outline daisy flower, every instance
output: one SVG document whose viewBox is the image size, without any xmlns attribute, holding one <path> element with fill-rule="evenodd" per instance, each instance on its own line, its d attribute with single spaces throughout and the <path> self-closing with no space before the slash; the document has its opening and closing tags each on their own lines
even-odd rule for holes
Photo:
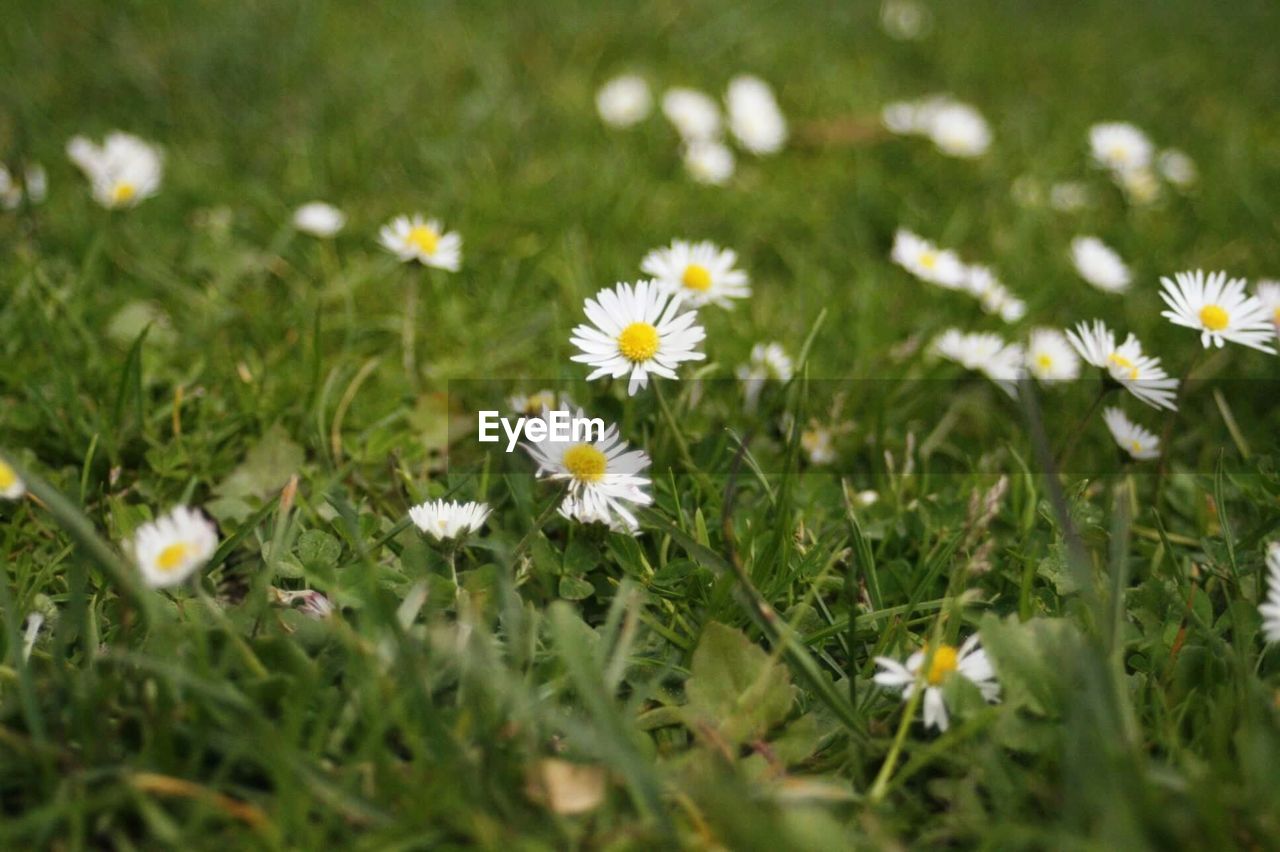
<svg viewBox="0 0 1280 852">
<path fill-rule="evenodd" d="M 928 115 L 927 135 L 942 152 L 955 157 L 970 158 L 981 156 L 988 150 L 991 140 L 990 127 L 979 111 L 970 105 L 952 101 L 947 101 L 935 106 Z"/>
<path fill-rule="evenodd" d="M 1153 433 L 1128 419 L 1124 412 L 1115 407 L 1107 407 L 1103 413 L 1103 419 L 1117 445 L 1136 460 L 1147 460 L 1157 458 L 1160 454 L 1160 439 Z"/>
<path fill-rule="evenodd" d="M 934 352 L 971 370 L 979 372 L 996 383 L 1007 393 L 1013 396 L 1016 392 L 1016 385 L 1025 371 L 1024 365 L 1026 357 L 1021 345 L 1008 343 L 996 334 L 988 333 L 967 333 L 950 328 L 937 338 L 932 346 Z"/>
<path fill-rule="evenodd" d="M 1006 323 L 1018 322 L 1026 313 L 1026 303 L 1015 296 L 998 279 L 990 268 L 979 265 L 966 266 L 964 286 L 969 293 L 978 299 L 985 312 L 1000 316 Z"/>
<path fill-rule="evenodd" d="M 1280 334 L 1280 281 L 1263 279 L 1258 281 L 1256 287 L 1256 296 L 1270 316 L 1277 334 Z"/>
<path fill-rule="evenodd" d="M 911 101 L 900 101 L 887 104 L 881 110 L 881 122 L 890 132 L 899 135 L 907 135 L 919 132 L 921 126 L 919 102 Z"/>
<path fill-rule="evenodd" d="M 965 286 L 967 271 L 965 266 L 954 252 L 940 249 L 930 242 L 914 233 L 900 228 L 896 233 L 890 256 L 891 260 L 921 280 L 950 289 L 959 289 Z"/>
<path fill-rule="evenodd" d="M 1273 542 L 1268 549 L 1266 558 L 1267 576 L 1267 599 L 1257 607 L 1263 620 L 1262 626 L 1265 642 L 1280 642 L 1280 542 Z"/>
<path fill-rule="evenodd" d="M 1094 320 L 1093 324 L 1082 322 L 1075 329 L 1066 331 L 1068 339 L 1084 361 L 1106 371 L 1106 375 L 1145 403 L 1153 407 L 1176 410 L 1176 391 L 1179 383 L 1177 379 L 1169 377 L 1160 365 L 1159 358 L 1144 355 L 1139 341 L 1132 333 L 1117 347 L 1113 332 L 1100 320 Z"/>
<path fill-rule="evenodd" d="M 721 133 L 721 116 L 719 107 L 713 98 L 703 92 L 694 89 L 677 87 L 668 90 L 664 93 L 661 106 L 663 114 L 686 142 L 717 140 Z"/>
<path fill-rule="evenodd" d="M 733 153 L 726 145 L 714 140 L 693 140 L 684 147 L 683 162 L 686 170 L 693 179 L 699 183 L 717 186 L 725 184 L 733 174 L 735 169 L 735 161 Z"/>
<path fill-rule="evenodd" d="M 696 308 L 710 304 L 731 309 L 733 299 L 747 298 L 751 292 L 747 274 L 736 267 L 737 257 L 733 250 L 720 248 L 708 241 L 693 243 L 675 239 L 670 246 L 650 251 L 642 260 L 641 269 L 666 291 L 681 298 Z"/>
<path fill-rule="evenodd" d="M 379 233 L 379 241 L 382 246 L 397 256 L 399 260 L 406 263 L 416 261 L 424 265 L 455 272 L 460 268 L 462 239 L 456 232 L 446 232 L 442 224 L 434 219 L 424 219 L 419 213 L 412 216 L 398 216 L 390 223 L 382 227 Z"/>
<path fill-rule="evenodd" d="M 753 346 L 748 363 L 739 366 L 735 374 L 742 384 L 744 397 L 744 406 L 747 411 L 754 411 L 765 382 L 770 380 L 782 382 L 788 381 L 792 378 L 794 370 L 793 362 L 779 343 L 758 343 Z"/>
<path fill-rule="evenodd" d="M 978 647 L 979 636 L 974 633 L 958 648 L 942 643 L 930 653 L 927 647 L 911 655 L 904 664 L 887 657 L 875 657 L 875 663 L 882 669 L 874 675 L 874 681 L 883 686 L 901 690 L 904 702 L 910 700 L 917 688 L 924 687 L 923 710 L 925 726 L 945 731 L 950 723 L 941 685 L 950 677 L 956 675 L 966 678 L 976 686 L 987 702 L 999 701 L 1000 689 L 994 669 L 984 650 Z"/>
<path fill-rule="evenodd" d="M 422 532 L 438 541 L 459 540 L 480 529 L 487 519 L 492 509 L 486 504 L 481 502 L 466 502 L 468 503 L 441 500 L 429 501 L 413 507 L 409 511 L 410 520 Z"/>
<path fill-rule="evenodd" d="M 653 498 L 645 491 L 651 482 L 644 474 L 651 461 L 643 450 L 630 450 L 627 443 L 620 439 L 617 426 L 610 424 L 596 441 L 588 442 L 561 441 L 550 439 L 524 445 L 536 464 L 538 476 L 568 485 L 568 491 L 558 510 L 563 517 L 588 523 L 597 522 L 604 523 L 617 530 L 634 531 L 640 526 L 630 507 L 651 505 Z M 582 410 L 577 409 L 576 418 L 584 418 Z"/>
<path fill-rule="evenodd" d="M 299 231 L 320 238 L 333 237 L 345 226 L 346 218 L 342 211 L 332 205 L 319 201 L 313 201 L 300 206 L 294 213 L 292 221 L 295 228 Z"/>
<path fill-rule="evenodd" d="M 297 590 L 285 590 L 273 587 L 271 591 L 277 603 L 285 607 L 292 608 L 311 618 L 318 620 L 325 620 L 331 617 L 335 609 L 334 605 L 330 599 L 322 593 L 313 589 Z"/>
<path fill-rule="evenodd" d="M 1174 324 L 1200 331 L 1202 346 L 1206 348 L 1213 346 L 1220 348 L 1229 341 L 1272 354 L 1276 351 L 1268 343 L 1275 335 L 1275 327 L 1265 305 L 1258 299 L 1245 293 L 1245 279 L 1228 279 L 1225 271 L 1206 274 L 1200 270 L 1176 273 L 1173 281 L 1163 276 L 1161 297 L 1170 309 L 1160 314 Z"/>
<path fill-rule="evenodd" d="M 1078 378 L 1080 371 L 1080 360 L 1063 333 L 1057 329 L 1045 328 L 1037 328 L 1031 332 L 1026 353 L 1026 369 L 1037 379 L 1043 382 L 1070 381 Z"/>
<path fill-rule="evenodd" d="M 26 493 L 26 485 L 10 465 L 0 458 L 0 498 L 10 500 L 18 500 Z"/>
<path fill-rule="evenodd" d="M 1077 272 L 1084 280 L 1096 288 L 1105 292 L 1121 292 L 1128 288 L 1132 280 L 1130 271 L 1119 255 L 1094 235 L 1074 238 L 1071 244 L 1071 257 Z"/>
<path fill-rule="evenodd" d="M 647 81 L 636 75 L 629 74 L 614 78 L 602 86 L 597 93 L 595 101 L 598 114 L 607 125 L 617 128 L 624 128 L 632 126 L 644 120 L 650 113 L 652 106 L 652 97 Z"/>
<path fill-rule="evenodd" d="M 1149 169 L 1153 155 L 1153 146 L 1145 134 L 1132 124 L 1121 122 L 1095 124 L 1089 130 L 1089 143 L 1092 157 L 1097 164 L 1117 174 Z"/>
<path fill-rule="evenodd" d="M 48 192 L 48 181 L 47 172 L 43 165 L 36 163 L 32 163 L 25 168 L 24 177 L 27 198 L 31 204 L 40 204 L 46 200 Z"/>
<path fill-rule="evenodd" d="M 1188 189 L 1198 181 L 1198 172 L 1195 162 L 1185 153 L 1177 149 L 1171 149 L 1162 150 L 1156 159 L 1156 167 L 1161 176 L 1171 184 L 1180 189 Z"/>
<path fill-rule="evenodd" d="M 772 89 L 762 80 L 753 76 L 743 75 L 734 78 L 729 85 L 726 97 L 728 109 L 730 130 L 744 149 L 758 155 L 772 154 L 780 151 L 787 139 L 787 125 L 775 99 Z"/>
<path fill-rule="evenodd" d="M 68 157 L 89 179 L 93 196 L 98 203 L 109 209 L 129 208 L 156 194 L 160 186 L 163 169 L 162 157 L 158 149 L 136 136 L 118 131 L 108 134 L 100 147 L 81 135 L 72 138 L 67 147 Z"/>
<path fill-rule="evenodd" d="M 0 163 L 0 206 L 7 210 L 14 210 L 20 205 L 23 197 L 23 189 L 13 178 L 7 167 Z"/>
<path fill-rule="evenodd" d="M 1160 196 L 1161 186 L 1154 172 L 1148 168 L 1140 168 L 1117 173 L 1117 179 L 1120 186 L 1130 201 L 1136 204 L 1143 205 L 1154 203 Z"/>
<path fill-rule="evenodd" d="M 809 428 L 802 432 L 800 438 L 800 445 L 807 455 L 810 465 L 821 466 L 830 464 L 836 460 L 837 456 L 834 444 L 834 432 L 829 428 L 812 423 Z"/>
<path fill-rule="evenodd" d="M 570 359 L 596 368 L 587 377 L 588 381 L 607 376 L 620 378 L 629 374 L 628 394 L 633 395 L 648 384 L 649 374 L 672 379 L 677 378 L 675 367 L 683 361 L 705 359 L 705 354 L 694 350 L 705 338 L 705 331 L 697 322 L 697 311 L 680 311 L 681 301 L 653 281 L 641 281 L 635 284 L 620 283 L 611 289 L 604 289 L 585 301 L 584 309 L 590 324 L 581 324 L 574 329 L 571 342 L 582 351 Z"/>
<path fill-rule="evenodd" d="M 216 527 L 200 513 L 185 506 L 179 506 L 154 521 L 142 525 L 127 546 L 140 569 L 144 582 L 154 588 L 167 588 L 181 583 L 205 565 L 217 547 L 218 537 Z"/>
</svg>

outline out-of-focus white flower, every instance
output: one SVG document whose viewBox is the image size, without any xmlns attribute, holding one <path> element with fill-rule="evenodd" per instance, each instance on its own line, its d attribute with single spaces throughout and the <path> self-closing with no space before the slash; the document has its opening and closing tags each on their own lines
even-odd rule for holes
<svg viewBox="0 0 1280 852">
<path fill-rule="evenodd" d="M 299 231 L 321 238 L 328 238 L 337 234 L 345 226 L 346 218 L 341 209 L 321 201 L 314 201 L 301 205 L 295 212 L 292 219 L 294 227 Z"/>
<path fill-rule="evenodd" d="M 738 255 L 731 249 L 723 249 L 708 241 L 693 243 L 675 239 L 670 246 L 652 250 L 642 260 L 641 269 L 668 292 L 679 297 L 695 308 L 711 305 L 731 309 L 734 300 L 749 297 L 751 292 L 748 275 L 736 266 Z"/>
<path fill-rule="evenodd" d="M 4 165 L 0 163 L 0 207 L 7 210 L 16 209 L 21 203 L 23 195 L 22 189 L 14 179 L 9 171 Z"/>
<path fill-rule="evenodd" d="M 929 241 L 910 231 L 901 228 L 896 231 L 890 256 L 892 261 L 922 280 L 949 289 L 959 289 L 965 286 L 967 269 L 954 252 L 939 248 Z"/>
<path fill-rule="evenodd" d="M 735 160 L 732 151 L 723 143 L 712 140 L 697 140 L 685 145 L 683 159 L 686 170 L 695 181 L 709 185 L 724 185 L 735 171 Z"/>
<path fill-rule="evenodd" d="M 1160 174 L 1170 183 L 1180 189 L 1187 189 L 1195 185 L 1198 179 L 1198 172 L 1195 162 L 1185 153 L 1180 150 L 1171 148 L 1161 151 L 1157 158 L 1156 167 Z"/>
<path fill-rule="evenodd" d="M 1026 313 L 1026 303 L 1014 295 L 995 275 L 989 267 L 978 265 L 971 265 L 966 268 L 965 289 L 978 300 L 985 312 L 1000 316 L 1002 320 L 1008 323 L 1018 322 Z"/>
<path fill-rule="evenodd" d="M 611 79 L 599 89 L 596 96 L 596 108 L 602 120 L 611 127 L 620 128 L 630 127 L 644 120 L 650 114 L 652 107 L 652 97 L 650 89 L 646 81 L 637 75 L 627 74 Z"/>
<path fill-rule="evenodd" d="M 722 126 L 720 110 L 715 100 L 705 93 L 695 89 L 676 87 L 668 90 L 664 93 L 661 106 L 663 114 L 671 123 L 686 143 L 717 140 L 721 136 Z"/>
<path fill-rule="evenodd" d="M 863 507 L 869 507 L 879 502 L 880 496 L 876 490 L 863 490 L 854 495 L 854 499 L 857 504 Z"/>
<path fill-rule="evenodd" d="M 1055 183 L 1050 187 L 1049 198 L 1049 206 L 1057 212 L 1077 212 L 1090 206 L 1092 202 L 1088 187 L 1083 183 L 1075 181 L 1065 181 Z"/>
<path fill-rule="evenodd" d="M 442 224 L 434 219 L 426 219 L 418 213 L 411 216 L 398 216 L 390 223 L 382 227 L 379 233 L 379 243 L 404 263 L 416 261 L 424 265 L 455 272 L 460 268 L 462 243 L 462 237 L 454 232 L 446 232 Z"/>
<path fill-rule="evenodd" d="M 81 135 L 71 139 L 67 147 L 67 155 L 89 179 L 93 196 L 98 203 L 109 209 L 129 208 L 156 194 L 160 187 L 163 170 L 163 159 L 160 150 L 134 135 L 118 132 L 109 133 L 100 147 Z"/>
<path fill-rule="evenodd" d="M 1259 605 L 1258 610 L 1262 618 L 1262 630 L 1265 642 L 1280 642 L 1280 543 L 1274 541 L 1269 547 L 1266 557 L 1267 579 L 1267 595 L 1265 601 Z"/>
<path fill-rule="evenodd" d="M 1103 413 L 1103 419 L 1117 445 L 1136 460 L 1147 460 L 1160 457 L 1160 440 L 1154 433 L 1129 420 L 1121 409 L 1114 407 L 1107 407 Z"/>
<path fill-rule="evenodd" d="M 1153 146 L 1147 136 L 1133 124 L 1122 122 L 1110 122 L 1093 125 L 1089 130 L 1089 143 L 1092 156 L 1097 164 L 1117 174 L 1150 169 L 1153 153 Z"/>
<path fill-rule="evenodd" d="M 1025 353 L 1021 345 L 1007 342 L 998 335 L 990 333 L 966 333 L 956 329 L 948 329 L 935 339 L 932 349 L 937 354 L 984 375 L 1011 396 L 1016 394 L 1017 383 L 1025 373 Z"/>
<path fill-rule="evenodd" d="M 1269 315 L 1278 335 L 1280 335 L 1280 281 L 1264 279 L 1257 281 L 1255 295 Z"/>
<path fill-rule="evenodd" d="M 743 148 L 757 155 L 774 154 L 783 147 L 787 138 L 787 123 L 768 84 L 755 76 L 743 75 L 734 78 L 729 85 L 726 97 L 728 108 L 730 130 Z"/>
<path fill-rule="evenodd" d="M 47 172 L 43 165 L 36 163 L 30 163 L 24 170 L 24 180 L 28 201 L 32 204 L 40 204 L 46 200 L 48 192 L 48 181 Z"/>
<path fill-rule="evenodd" d="M 1096 237 L 1084 236 L 1073 239 L 1071 246 L 1072 261 L 1077 271 L 1084 280 L 1098 289 L 1107 292 L 1120 292 L 1126 290 L 1131 282 L 1131 272 L 1117 253 Z"/>
<path fill-rule="evenodd" d="M 0 458 L 0 498 L 10 500 L 16 500 L 22 497 L 26 492 L 26 485 L 9 464 Z"/>
<path fill-rule="evenodd" d="M 940 150 L 952 156 L 968 158 L 980 156 L 990 147 L 991 131 L 985 119 L 975 107 L 946 96 L 934 96 L 917 101 L 891 103 L 882 110 L 881 118 L 887 129 L 898 134 L 928 136 Z"/>
<path fill-rule="evenodd" d="M 827 427 L 812 423 L 809 428 L 802 432 L 800 438 L 801 448 L 806 452 L 809 462 L 816 466 L 822 466 L 830 464 L 835 461 L 837 456 L 834 445 L 834 431 Z"/>
<path fill-rule="evenodd" d="M 144 582 L 154 588 L 166 588 L 180 584 L 205 565 L 216 549 L 218 542 L 217 529 L 201 513 L 184 506 L 179 506 L 154 521 L 140 526 L 127 546 L 140 569 Z"/>
<path fill-rule="evenodd" d="M 880 21 L 883 29 L 889 36 L 897 40 L 906 41 L 918 40 L 927 35 L 932 26 L 932 14 L 928 8 L 915 0 L 885 0 L 881 7 Z"/>
<path fill-rule="evenodd" d="M 1117 181 L 1128 199 L 1134 204 L 1143 205 L 1151 204 L 1159 200 L 1161 192 L 1161 186 L 1154 172 L 1148 168 L 1140 168 L 1117 173 Z"/>
<path fill-rule="evenodd" d="M 739 365 L 735 374 L 742 384 L 744 397 L 744 408 L 748 411 L 754 411 L 765 382 L 772 381 L 786 382 L 792 378 L 794 369 L 793 362 L 779 343 L 757 343 L 752 347 L 748 364 Z"/>
<path fill-rule="evenodd" d="M 1031 332 L 1027 349 L 1026 365 L 1029 372 L 1037 379 L 1043 382 L 1068 381 L 1078 378 L 1080 370 L 1080 359 L 1063 333 L 1057 329 L 1047 328 L 1037 328 Z"/>
</svg>

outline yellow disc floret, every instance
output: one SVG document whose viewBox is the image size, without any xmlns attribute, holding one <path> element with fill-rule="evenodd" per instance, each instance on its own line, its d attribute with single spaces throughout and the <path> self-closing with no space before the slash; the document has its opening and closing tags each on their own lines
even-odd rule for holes
<svg viewBox="0 0 1280 852">
<path fill-rule="evenodd" d="M 137 193 L 137 189 L 135 185 L 127 181 L 119 181 L 112 186 L 110 197 L 112 205 L 121 205 L 126 204 L 133 200 Z"/>
<path fill-rule="evenodd" d="M 407 243 L 427 255 L 434 255 L 437 251 L 440 235 L 433 229 L 425 225 L 414 225 L 405 237 Z"/>
<path fill-rule="evenodd" d="M 1199 318 L 1203 326 L 1210 331 L 1221 331 L 1228 327 L 1230 323 L 1230 319 L 1228 314 L 1221 306 L 1209 304 L 1203 307 L 1199 313 Z"/>
<path fill-rule="evenodd" d="M 658 351 L 660 339 L 657 329 L 651 323 L 641 322 L 635 322 L 624 328 L 617 338 L 618 348 L 621 355 L 634 363 L 648 362 Z"/>
<path fill-rule="evenodd" d="M 160 552 L 155 561 L 156 567 L 162 571 L 172 571 L 180 567 L 186 560 L 192 550 L 192 546 L 185 542 L 177 542 L 166 547 Z"/>
<path fill-rule="evenodd" d="M 13 469 L 6 463 L 0 460 L 0 491 L 6 491 L 14 486 L 17 482 L 17 476 Z"/>
<path fill-rule="evenodd" d="M 592 483 L 600 481 L 605 475 L 607 468 L 607 459 L 604 453 L 589 444 L 577 444 L 565 451 L 562 457 L 562 461 L 567 471 L 578 481 Z"/>
<path fill-rule="evenodd" d="M 919 262 L 924 268 L 932 270 L 937 265 L 938 259 L 938 255 L 932 251 L 924 251 L 919 258 Z"/>
<path fill-rule="evenodd" d="M 685 268 L 682 278 L 682 282 L 685 287 L 691 289 L 704 292 L 710 289 L 712 282 L 710 272 L 703 266 L 696 264 L 691 264 Z"/>
<path fill-rule="evenodd" d="M 1139 371 L 1134 363 L 1125 357 L 1117 353 L 1113 353 L 1107 357 L 1109 363 L 1123 370 L 1128 371 L 1130 380 L 1138 380 Z"/>
<path fill-rule="evenodd" d="M 956 670 L 958 662 L 958 652 L 955 647 L 947 644 L 943 644 L 933 651 L 926 677 L 928 684 L 935 686 L 941 684 L 948 674 Z"/>
</svg>

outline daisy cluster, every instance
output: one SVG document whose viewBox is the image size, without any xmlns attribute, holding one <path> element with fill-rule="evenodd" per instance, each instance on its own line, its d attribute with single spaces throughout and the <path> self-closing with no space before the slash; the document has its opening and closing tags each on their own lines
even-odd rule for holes
<svg viewBox="0 0 1280 852">
<path fill-rule="evenodd" d="M 683 163 L 689 175 L 701 184 L 722 185 L 732 177 L 736 164 L 734 153 L 725 140 L 725 127 L 743 150 L 758 157 L 776 154 L 785 146 L 788 136 L 787 123 L 769 84 L 755 76 L 739 75 L 729 82 L 724 99 L 727 120 L 715 98 L 702 91 L 685 87 L 674 87 L 663 92 L 660 109 L 680 137 Z M 626 74 L 608 81 L 596 93 L 596 106 L 600 117 L 609 127 L 626 128 L 637 125 L 650 115 L 654 101 L 648 82 L 638 75 Z"/>
</svg>

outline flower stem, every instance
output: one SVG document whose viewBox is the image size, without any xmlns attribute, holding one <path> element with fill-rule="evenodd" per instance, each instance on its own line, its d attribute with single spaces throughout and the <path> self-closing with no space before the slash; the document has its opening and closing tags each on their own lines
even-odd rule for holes
<svg viewBox="0 0 1280 852">
<path fill-rule="evenodd" d="M 917 686 L 908 700 L 893 742 L 869 793 L 869 800 L 874 804 L 879 803 L 888 791 L 888 785 L 895 769 L 908 732 L 912 723 L 924 692 L 923 683 L 918 682 L 922 679 L 917 677 Z M 928 664 L 926 660 L 922 665 L 922 669 Z"/>
<path fill-rule="evenodd" d="M 1070 460 L 1088 423 L 1097 412 L 1104 400 L 1114 388 L 1104 380 L 1093 402 L 1070 435 L 1067 444 L 1059 456 L 1055 466 L 1059 472 L 1064 472 L 1067 464 Z"/>
<path fill-rule="evenodd" d="M 418 309 L 418 291 L 422 284 L 422 272 L 418 271 L 406 276 L 407 290 L 405 301 L 402 333 L 403 367 L 412 390 L 418 391 L 418 375 L 416 353 L 416 325 Z"/>
</svg>

